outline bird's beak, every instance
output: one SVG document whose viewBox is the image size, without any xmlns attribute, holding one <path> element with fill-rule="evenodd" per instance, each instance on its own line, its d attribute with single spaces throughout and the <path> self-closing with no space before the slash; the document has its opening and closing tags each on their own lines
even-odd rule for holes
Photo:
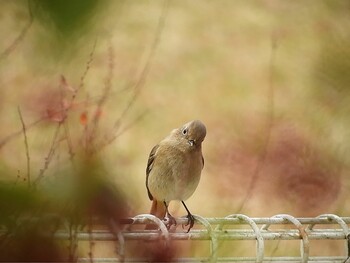
<svg viewBox="0 0 350 263">
<path fill-rule="evenodd" d="M 188 140 L 188 142 L 190 146 L 194 146 L 195 144 L 195 140 Z"/>
</svg>

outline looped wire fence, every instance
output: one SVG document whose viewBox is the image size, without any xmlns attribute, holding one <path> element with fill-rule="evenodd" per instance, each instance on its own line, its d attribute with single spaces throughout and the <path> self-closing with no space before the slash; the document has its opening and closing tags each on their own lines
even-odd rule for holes
<svg viewBox="0 0 350 263">
<path fill-rule="evenodd" d="M 72 235 L 69 229 L 57 231 L 55 238 L 67 240 L 74 238 L 78 243 L 82 241 L 112 241 L 117 242 L 116 257 L 105 258 L 101 257 L 93 259 L 93 262 L 149 262 L 147 258 L 136 258 L 125 253 L 130 241 L 144 241 L 149 242 L 162 239 L 166 244 L 173 242 L 205 241 L 210 244 L 206 250 L 211 256 L 181 257 L 173 257 L 172 262 L 346 262 L 349 258 L 349 231 L 350 217 L 341 217 L 331 214 L 324 214 L 314 218 L 296 218 L 290 215 L 284 214 L 261 218 L 254 218 L 241 214 L 233 214 L 223 218 L 205 218 L 195 214 L 195 227 L 188 233 L 180 225 L 188 223 L 186 218 L 176 218 L 177 227 L 168 229 L 165 222 L 152 215 L 142 214 L 122 221 L 123 227 L 114 227 L 114 234 L 106 230 L 93 230 L 89 232 L 76 229 Z M 295 256 L 282 255 L 273 255 L 265 256 L 266 243 L 270 241 L 284 241 L 288 242 L 300 240 L 300 254 Z M 221 245 L 231 241 L 255 241 L 256 247 L 249 247 L 256 255 L 247 257 L 236 255 L 222 255 L 218 252 Z M 339 255 L 326 256 L 310 255 L 312 240 L 328 240 L 328 242 L 339 241 L 344 243 L 343 253 Z M 155 224 L 159 230 L 145 230 L 145 224 Z M 90 262 L 92 258 L 78 258 L 79 262 Z"/>
</svg>

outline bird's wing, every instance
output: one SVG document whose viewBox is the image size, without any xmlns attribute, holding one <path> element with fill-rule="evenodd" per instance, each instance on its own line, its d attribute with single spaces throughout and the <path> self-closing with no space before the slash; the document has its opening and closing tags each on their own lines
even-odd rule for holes
<svg viewBox="0 0 350 263">
<path fill-rule="evenodd" d="M 153 167 L 154 161 L 156 157 L 156 152 L 159 147 L 159 145 L 155 145 L 157 146 L 154 146 L 150 153 L 148 160 L 147 166 L 146 169 L 146 186 L 149 198 L 151 199 L 149 200 L 153 200 L 153 197 L 149 190 L 148 185 L 148 178 L 151 171 Z"/>
</svg>

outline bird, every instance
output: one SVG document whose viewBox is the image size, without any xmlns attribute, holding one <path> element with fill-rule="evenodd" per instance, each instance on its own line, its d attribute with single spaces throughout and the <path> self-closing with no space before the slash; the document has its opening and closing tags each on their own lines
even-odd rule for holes
<svg viewBox="0 0 350 263">
<path fill-rule="evenodd" d="M 176 129 L 172 130 L 170 134 L 156 145 L 154 146 L 149 155 L 146 171 L 146 186 L 149 198 L 152 202 L 150 214 L 154 215 L 161 219 L 168 218 L 168 229 L 172 225 L 176 225 L 176 220 L 169 212 L 168 208 L 170 201 L 177 200 L 182 203 L 187 212 L 187 216 L 188 221 L 186 226 L 189 224 L 188 233 L 194 224 L 194 217 L 186 206 L 185 201 L 192 196 L 198 185 L 200 180 L 202 170 L 204 166 L 204 159 L 202 153 L 202 144 L 206 135 L 206 126 L 199 120 L 193 120 Z M 148 225 L 145 229 L 154 229 L 154 225 Z"/>
</svg>

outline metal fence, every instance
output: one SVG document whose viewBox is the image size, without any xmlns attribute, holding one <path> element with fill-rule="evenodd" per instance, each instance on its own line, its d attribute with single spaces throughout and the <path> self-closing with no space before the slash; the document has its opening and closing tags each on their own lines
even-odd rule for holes
<svg viewBox="0 0 350 263">
<path fill-rule="evenodd" d="M 350 238 L 349 231 L 350 217 L 342 217 L 332 214 L 324 214 L 314 218 L 296 218 L 290 215 L 282 214 L 267 218 L 252 218 L 242 214 L 233 214 L 223 218 L 206 218 L 196 215 L 195 227 L 188 233 L 180 227 L 170 231 L 166 228 L 166 223 L 154 216 L 147 214 L 143 214 L 121 221 L 125 226 L 114 233 L 104 230 L 76 231 L 74 235 L 78 243 L 85 241 L 95 242 L 114 241 L 117 246 L 117 256 L 112 258 L 99 257 L 93 259 L 93 262 L 147 262 L 149 259 L 126 256 L 125 252 L 129 242 L 138 240 L 142 241 L 162 240 L 165 244 L 175 241 L 189 242 L 194 241 L 206 241 L 210 256 L 198 257 L 193 258 L 189 257 L 173 258 L 172 262 L 347 262 L 350 251 Z M 300 242 L 300 250 L 297 256 L 265 256 L 266 243 L 273 240 L 283 240 Z M 224 242 L 249 240 L 255 243 L 253 250 L 255 255 L 250 257 L 234 256 L 235 255 L 226 256 L 218 255 L 219 248 Z M 311 240 L 327 240 L 331 242 L 338 240 L 343 243 L 343 253 L 335 256 L 310 256 Z M 68 240 L 72 238 L 72 232 L 61 230 L 55 233 L 57 239 Z M 158 230 L 144 230 L 143 225 L 151 223 L 157 225 Z M 177 218 L 178 225 L 185 224 L 188 220 L 184 218 Z M 78 258 L 79 262 L 92 262 L 92 257 L 87 258 Z"/>
</svg>

